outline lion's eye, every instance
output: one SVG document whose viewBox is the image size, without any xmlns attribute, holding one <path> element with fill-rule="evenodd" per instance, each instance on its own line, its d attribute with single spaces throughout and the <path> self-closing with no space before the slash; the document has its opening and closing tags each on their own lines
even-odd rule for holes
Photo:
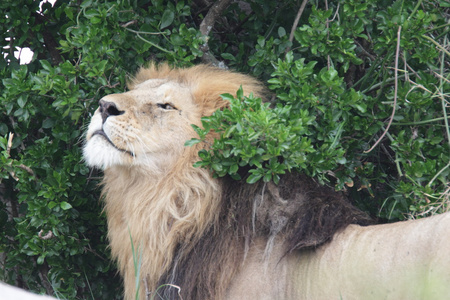
<svg viewBox="0 0 450 300">
<path fill-rule="evenodd" d="M 163 103 L 165 104 L 159 103 L 156 105 L 160 108 L 167 110 L 176 110 L 176 107 L 169 103 Z"/>
</svg>

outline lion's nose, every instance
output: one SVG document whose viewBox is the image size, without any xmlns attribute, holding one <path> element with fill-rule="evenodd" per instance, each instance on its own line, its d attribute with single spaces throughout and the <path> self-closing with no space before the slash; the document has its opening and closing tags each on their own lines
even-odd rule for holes
<svg viewBox="0 0 450 300">
<path fill-rule="evenodd" d="M 103 123 L 105 122 L 107 118 L 111 116 L 116 116 L 121 115 L 125 112 L 124 111 L 120 111 L 117 107 L 115 103 L 106 101 L 104 100 L 100 100 L 99 102 L 100 112 L 102 117 Z"/>
</svg>

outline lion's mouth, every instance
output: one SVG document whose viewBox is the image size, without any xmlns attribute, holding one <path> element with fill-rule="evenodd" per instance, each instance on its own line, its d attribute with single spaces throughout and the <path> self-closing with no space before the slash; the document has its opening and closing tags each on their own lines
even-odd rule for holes
<svg viewBox="0 0 450 300">
<path fill-rule="evenodd" d="M 96 135 L 100 135 L 101 136 L 111 145 L 116 149 L 122 152 L 126 153 L 131 156 L 134 157 L 135 157 L 135 155 L 134 153 L 124 149 L 122 149 L 116 146 L 109 138 L 103 130 L 104 129 L 102 129 L 95 131 L 92 135 L 92 137 Z"/>
</svg>

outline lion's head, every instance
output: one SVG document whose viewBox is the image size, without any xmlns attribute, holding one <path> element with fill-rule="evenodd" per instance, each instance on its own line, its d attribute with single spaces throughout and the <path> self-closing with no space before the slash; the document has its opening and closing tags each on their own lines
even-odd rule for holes
<svg viewBox="0 0 450 300">
<path fill-rule="evenodd" d="M 196 136 L 191 124 L 201 125 L 201 117 L 209 115 L 228 104 L 219 96 L 224 93 L 235 94 L 241 85 L 245 93 L 263 94 L 263 87 L 259 82 L 248 76 L 203 65 L 185 69 L 174 69 L 164 64 L 142 69 L 132 81 L 128 92 L 106 96 L 101 100 L 88 129 L 84 151 L 85 160 L 90 165 L 104 170 L 103 191 L 108 222 L 108 233 L 112 255 L 117 261 L 124 280 L 126 299 L 134 299 L 138 281 L 142 300 L 158 289 L 169 299 L 174 299 L 179 291 L 169 284 L 178 286 L 183 299 L 221 299 L 225 295 L 229 283 L 239 270 L 254 239 L 267 241 L 265 253 L 269 256 L 275 240 L 280 241 L 285 253 L 307 247 L 314 247 L 329 240 L 336 231 L 350 223 L 365 222 L 367 218 L 338 195 L 328 193 L 312 182 L 296 175 L 286 175 L 278 185 L 261 183 L 249 185 L 226 178 L 214 179 L 208 170 L 192 167 L 202 146 L 184 147 L 184 142 Z"/>
<path fill-rule="evenodd" d="M 244 75 L 202 65 L 187 69 L 173 69 L 165 64 L 160 66 L 152 65 L 148 68 L 141 69 L 129 85 L 129 91 L 121 94 L 109 95 L 100 100 L 99 107 L 92 118 L 87 134 L 87 142 L 84 153 L 86 161 L 89 165 L 105 169 L 116 165 L 129 166 L 140 166 L 144 168 L 150 168 L 152 173 L 161 168 L 167 168 L 171 164 L 177 164 L 180 160 L 193 159 L 182 155 L 187 153 L 183 143 L 195 135 L 191 124 L 200 125 L 200 117 L 211 115 L 216 110 L 227 105 L 226 101 L 222 100 L 219 94 L 228 93 L 235 94 L 242 84 L 244 91 L 259 94 L 262 90 L 262 86 L 254 79 Z"/>
</svg>

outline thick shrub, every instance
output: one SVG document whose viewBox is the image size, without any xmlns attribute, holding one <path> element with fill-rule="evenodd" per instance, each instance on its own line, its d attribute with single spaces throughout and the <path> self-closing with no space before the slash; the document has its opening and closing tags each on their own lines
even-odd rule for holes
<svg viewBox="0 0 450 300">
<path fill-rule="evenodd" d="M 203 128 L 195 128 L 199 135 L 198 139 L 187 141 L 187 146 L 201 141 L 209 130 L 221 131 L 222 135 L 209 150 L 201 152 L 198 167 L 210 168 L 215 175 L 239 177 L 243 170 L 248 170 L 247 182 L 277 180 L 284 172 L 303 172 L 339 190 L 345 190 L 358 205 L 380 219 L 393 220 L 424 216 L 445 210 L 448 204 L 450 175 L 449 80 L 448 1 L 398 1 L 372 0 L 308 1 L 297 25 L 293 25 L 301 5 L 298 1 L 219 1 L 212 7 L 213 1 L 125 1 L 59 0 L 53 5 L 31 0 L 7 0 L 0 3 L 1 10 L 6 17 L 0 18 L 0 78 L 0 222 L 1 280 L 26 288 L 68 299 L 121 299 L 120 282 L 107 248 L 106 231 L 98 184 L 101 174 L 86 167 L 81 158 L 83 131 L 99 100 L 105 95 L 124 91 L 128 76 L 149 60 L 168 61 L 180 67 L 202 62 L 214 63 L 256 76 L 267 84 L 269 93 L 266 104 L 254 97 L 224 95 L 231 107 L 203 120 Z M 29 46 L 34 53 L 32 62 L 21 66 L 13 51 Z"/>
</svg>

